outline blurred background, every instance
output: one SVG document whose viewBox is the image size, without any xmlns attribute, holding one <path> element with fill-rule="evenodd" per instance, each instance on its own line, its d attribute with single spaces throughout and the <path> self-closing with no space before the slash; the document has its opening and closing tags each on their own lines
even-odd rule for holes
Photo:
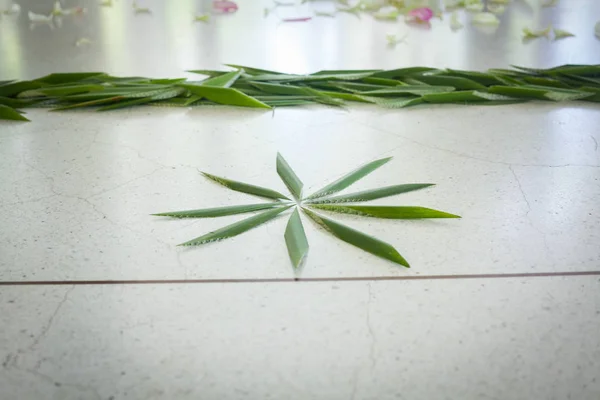
<svg viewBox="0 0 600 400">
<path fill-rule="evenodd" d="M 390 68 L 419 65 L 471 69 L 502 68 L 514 64 L 536 67 L 545 67 L 567 63 L 600 63 L 600 40 L 594 34 L 595 23 L 600 19 L 600 0 L 500 0 L 496 3 L 482 0 L 411 0 L 388 2 L 380 0 L 353 2 L 324 0 L 310 1 L 237 0 L 235 9 L 225 12 L 208 0 L 181 0 L 173 1 L 151 0 L 63 0 L 58 4 L 64 15 L 51 15 L 56 6 L 53 0 L 24 0 L 20 1 L 0 0 L 0 79 L 24 79 L 59 71 L 103 71 L 113 74 L 159 76 L 183 76 L 186 69 L 219 68 L 225 63 L 241 64 L 296 73 L 307 73 L 322 69 Z M 405 11 L 407 6 L 428 6 L 436 13 L 428 23 L 406 22 Z M 575 35 L 555 40 L 552 33 L 545 37 L 524 39 L 523 29 L 542 30 L 550 25 Z M 495 11 L 499 23 L 475 24 L 476 13 Z M 394 5 L 400 13 L 393 20 Z"/>
</svg>

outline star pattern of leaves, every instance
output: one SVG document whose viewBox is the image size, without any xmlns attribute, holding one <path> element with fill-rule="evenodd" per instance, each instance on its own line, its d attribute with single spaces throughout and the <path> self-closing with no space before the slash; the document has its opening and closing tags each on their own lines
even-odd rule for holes
<svg viewBox="0 0 600 400">
<path fill-rule="evenodd" d="M 284 236 L 291 262 L 294 268 L 299 268 L 307 257 L 309 246 L 299 212 L 304 214 L 334 236 L 341 240 L 372 254 L 408 268 L 409 264 L 392 245 L 335 221 L 323 215 L 322 212 L 341 213 L 373 218 L 399 219 L 448 218 L 461 218 L 456 215 L 428 208 L 415 206 L 375 206 L 356 204 L 409 192 L 426 188 L 435 185 L 430 183 L 400 184 L 346 194 L 337 194 L 390 161 L 392 157 L 379 159 L 363 165 L 308 196 L 303 196 L 303 183 L 283 157 L 278 153 L 276 163 L 277 172 L 291 194 L 291 198 L 274 190 L 220 177 L 202 172 L 205 177 L 232 190 L 260 197 L 270 201 L 263 203 L 159 213 L 152 215 L 179 218 L 208 218 L 248 213 L 260 212 L 250 217 L 234 223 L 181 244 L 179 246 L 196 246 L 236 236 L 265 223 L 292 209 L 286 228 Z"/>
</svg>

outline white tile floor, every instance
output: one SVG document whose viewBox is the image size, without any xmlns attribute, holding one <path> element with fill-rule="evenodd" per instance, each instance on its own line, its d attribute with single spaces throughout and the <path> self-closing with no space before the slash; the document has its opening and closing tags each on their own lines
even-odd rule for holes
<svg viewBox="0 0 600 400">
<path fill-rule="evenodd" d="M 433 107 L 391 111 L 356 105 L 344 111 L 330 108 L 278 109 L 275 113 L 241 109 L 189 109 L 140 108 L 108 113 L 30 111 L 31 123 L 0 122 L 0 399 L 356 399 L 600 399 L 600 131 L 600 112 L 593 104 L 534 104 L 497 107 Z M 208 25 L 187 23 L 190 15 L 208 5 L 203 2 L 179 1 L 172 6 L 147 0 L 154 14 L 134 17 L 127 1 L 116 1 L 114 8 L 100 9 L 90 1 L 86 17 L 64 19 L 62 27 L 29 26 L 24 17 L 0 20 L 0 68 L 0 79 L 36 77 L 53 71 L 98 70 L 127 75 L 181 76 L 184 69 L 218 67 L 227 61 L 301 73 L 327 68 L 387 68 L 420 64 L 478 69 L 516 64 L 545 67 L 563 63 L 600 63 L 600 44 L 588 30 L 600 13 L 600 3 L 590 0 L 576 8 L 563 1 L 558 8 L 531 11 L 522 3 L 510 8 L 495 35 L 485 35 L 470 26 L 451 34 L 446 22 L 435 21 L 431 30 L 411 29 L 408 44 L 386 49 L 385 34 L 401 26 L 343 15 L 302 24 L 279 25 L 274 17 L 262 20 L 263 2 L 241 2 L 239 14 L 215 19 Z M 240 218 L 174 222 L 148 216 L 154 212 L 254 202 L 251 197 L 222 189 L 200 177 L 200 170 L 286 191 L 275 171 L 275 153 L 282 152 L 310 190 L 319 187 L 360 164 L 387 155 L 395 160 L 352 187 L 356 190 L 405 182 L 435 182 L 435 188 L 384 200 L 380 204 L 418 204 L 460 214 L 464 219 L 441 221 L 382 221 L 337 217 L 393 244 L 414 266 L 404 270 L 337 241 L 310 222 L 304 221 L 311 250 L 300 282 L 294 282 L 283 238 L 284 218 L 235 238 L 189 250 L 174 245 Z M 542 40 L 526 44 L 520 42 L 521 25 L 549 23 L 577 33 L 577 37 L 555 43 Z M 21 2 L 24 11 L 47 12 L 53 2 Z M 113 284 L 124 281 L 185 280 L 196 283 Z M 282 16 L 329 4 L 278 9 Z M 77 48 L 72 44 L 83 35 L 93 43 Z"/>
</svg>

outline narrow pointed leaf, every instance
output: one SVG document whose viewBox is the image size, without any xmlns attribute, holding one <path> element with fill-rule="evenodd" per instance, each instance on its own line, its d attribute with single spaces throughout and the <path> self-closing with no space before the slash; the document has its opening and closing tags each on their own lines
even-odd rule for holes
<svg viewBox="0 0 600 400">
<path fill-rule="evenodd" d="M 435 71 L 435 68 L 425 67 L 409 67 L 407 68 L 403 68 L 383 71 L 377 72 L 373 74 L 374 77 L 385 78 L 389 79 L 392 78 L 403 78 L 408 76 L 412 76 L 417 74 L 426 72 Z"/>
<path fill-rule="evenodd" d="M 589 92 L 556 88 L 547 88 L 530 85 L 525 86 L 514 87 L 510 86 L 492 86 L 489 88 L 489 92 L 514 97 L 534 99 L 558 101 L 562 101 L 583 99 L 592 95 Z"/>
<path fill-rule="evenodd" d="M 178 218 L 211 218 L 252 212 L 269 209 L 277 207 L 281 207 L 281 203 L 264 203 L 262 204 L 256 204 L 222 207 L 202 209 L 158 213 L 151 215 L 158 216 L 164 216 Z"/>
<path fill-rule="evenodd" d="M 275 199 L 279 199 L 290 200 L 289 198 L 280 193 L 270 189 L 257 186 L 227 179 L 202 172 L 205 177 L 232 190 L 257 196 L 266 198 Z"/>
<path fill-rule="evenodd" d="M 272 107 L 281 107 L 296 106 L 309 105 L 316 104 L 316 102 L 315 101 L 307 100 L 267 100 L 269 101 L 264 101 L 265 103 L 266 104 Z"/>
<path fill-rule="evenodd" d="M 117 102 L 126 98 L 123 96 L 116 96 L 114 97 L 106 98 L 78 103 L 61 106 L 51 109 L 51 111 L 59 111 L 76 108 L 95 106 L 108 103 Z"/>
<path fill-rule="evenodd" d="M 105 106 L 99 108 L 98 111 L 106 111 L 124 108 L 136 105 L 144 104 L 148 103 L 152 101 L 152 97 L 147 97 L 143 98 L 138 98 L 122 101 L 112 104 Z"/>
<path fill-rule="evenodd" d="M 35 91 L 47 96 L 63 96 L 75 94 L 84 93 L 95 91 L 102 91 L 106 89 L 105 86 L 96 84 L 79 84 L 77 85 L 73 85 L 57 87 L 52 87 L 40 88 Z"/>
<path fill-rule="evenodd" d="M 387 243 L 344 225 L 317 214 L 309 210 L 303 209 L 308 216 L 329 232 L 338 238 L 365 251 L 398 264 L 402 265 L 408 268 L 410 267 L 408 263 L 398 252 L 394 247 Z"/>
<path fill-rule="evenodd" d="M 270 109 L 271 107 L 258 100 L 232 88 L 224 88 L 186 84 L 179 85 L 194 94 L 205 98 L 219 104 Z"/>
<path fill-rule="evenodd" d="M 233 64 L 225 64 L 226 66 L 237 69 L 242 69 L 247 73 L 252 75 L 265 74 L 286 75 L 286 74 L 280 72 L 262 69 L 254 68 L 246 66 L 239 65 Z"/>
<path fill-rule="evenodd" d="M 392 196 L 400 194 L 423 189 L 435 185 L 430 183 L 418 183 L 414 184 L 403 184 L 384 187 L 382 188 L 369 190 L 331 197 L 321 198 L 308 203 L 315 204 L 340 203 L 347 203 L 369 201 Z"/>
<path fill-rule="evenodd" d="M 309 247 L 305 233 L 298 210 L 296 209 L 292 214 L 288 222 L 284 235 L 290 259 L 295 269 L 301 266 L 307 255 Z"/>
<path fill-rule="evenodd" d="M 354 206 L 331 204 L 313 204 L 311 207 L 326 211 L 370 217 L 390 219 L 413 219 L 436 218 L 460 218 L 460 216 L 437 210 L 422 207 L 406 206 L 368 206 L 358 205 Z"/>
<path fill-rule="evenodd" d="M 392 95 L 400 95 L 404 94 L 421 95 L 433 93 L 450 92 L 454 90 L 454 87 L 450 86 L 439 86 L 417 85 L 406 85 L 404 86 L 390 87 L 382 89 L 370 91 L 365 91 L 360 94 L 371 96 Z"/>
<path fill-rule="evenodd" d="M 497 101 L 510 101 L 517 100 L 515 98 L 503 95 L 472 90 L 474 91 L 461 91 L 442 93 L 432 93 L 423 95 L 422 98 L 425 102 L 437 104 L 450 103 L 473 103 Z"/>
<path fill-rule="evenodd" d="M 343 190 L 372 172 L 383 165 L 390 161 L 392 157 L 388 157 L 370 162 L 358 168 L 328 185 L 306 198 L 308 200 L 327 196 Z"/>
<path fill-rule="evenodd" d="M 194 246 L 212 242 L 218 241 L 238 235 L 267 222 L 273 219 L 283 212 L 290 208 L 292 206 L 282 206 L 282 207 L 263 212 L 238 222 L 231 224 L 217 230 L 201 236 L 181 244 L 178 246 Z"/>
<path fill-rule="evenodd" d="M 434 85 L 439 86 L 443 85 L 446 86 L 451 86 L 457 89 L 462 90 L 482 90 L 486 88 L 485 86 L 473 80 L 466 78 L 452 76 L 432 75 L 420 75 L 416 78 L 419 80 L 430 85 Z"/>
<path fill-rule="evenodd" d="M 303 183 L 298 177 L 284 158 L 278 152 L 277 156 L 276 165 L 277 172 L 284 183 L 288 188 L 296 200 L 301 199 L 302 193 Z"/>
<path fill-rule="evenodd" d="M 28 121 L 30 120 L 25 117 L 18 111 L 8 106 L 0 104 L 0 120 L 9 120 L 24 121 Z"/>
<path fill-rule="evenodd" d="M 203 86 L 210 86 L 227 88 L 233 85 L 237 79 L 241 76 L 244 71 L 242 69 L 234 71 L 218 76 L 209 78 L 201 82 Z"/>
<path fill-rule="evenodd" d="M 277 84 L 262 82 L 255 82 L 251 81 L 250 84 L 264 92 L 273 94 L 282 95 L 301 96 L 305 96 L 311 92 L 308 90 L 308 88 L 290 85 L 288 84 Z"/>
<path fill-rule="evenodd" d="M 29 90 L 37 89 L 43 86 L 41 83 L 32 81 L 22 81 L 18 82 L 13 82 L 1 85 L 0 88 L 0 96 L 7 97 L 11 97 L 16 95 L 24 91 Z"/>
</svg>

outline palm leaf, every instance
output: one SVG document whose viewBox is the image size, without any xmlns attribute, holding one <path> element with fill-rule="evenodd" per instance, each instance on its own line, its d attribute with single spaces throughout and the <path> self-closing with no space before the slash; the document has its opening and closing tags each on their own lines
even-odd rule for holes
<svg viewBox="0 0 600 400">
<path fill-rule="evenodd" d="M 284 236 L 291 262 L 296 269 L 301 266 L 307 255 L 309 247 L 305 233 L 298 210 L 296 209 L 291 215 L 286 228 Z"/>
<path fill-rule="evenodd" d="M 211 242 L 218 241 L 238 235 L 267 222 L 273 219 L 277 216 L 291 207 L 291 206 L 283 206 L 272 210 L 266 211 L 243 220 L 226 226 L 217 230 L 201 236 L 181 244 L 178 246 L 192 246 L 199 245 Z"/>
<path fill-rule="evenodd" d="M 430 183 L 419 183 L 415 184 L 404 184 L 389 186 L 377 189 L 373 189 L 349 194 L 323 198 L 307 202 L 310 204 L 345 203 L 360 202 L 373 200 L 401 194 L 426 188 L 435 185 Z"/>
<path fill-rule="evenodd" d="M 370 217 L 390 219 L 413 219 L 436 218 L 460 218 L 460 216 L 432 209 L 422 207 L 404 206 L 367 206 L 359 205 L 355 206 L 324 204 L 313 204 L 311 207 L 326 211 Z"/>
<path fill-rule="evenodd" d="M 298 200 L 302 197 L 302 192 L 303 184 L 301 181 L 281 154 L 277 154 L 276 166 L 277 172 L 284 183 L 288 188 L 294 197 L 294 198 Z"/>
<path fill-rule="evenodd" d="M 270 189 L 257 186 L 237 181 L 231 180 L 213 175 L 204 172 L 200 172 L 207 178 L 232 190 L 253 195 L 260 197 L 268 198 L 273 199 L 279 199 L 290 200 L 289 198 L 282 194 L 276 191 Z"/>
<path fill-rule="evenodd" d="M 306 198 L 306 200 L 314 199 L 330 195 L 345 189 L 354 183 L 388 162 L 393 158 L 391 156 L 387 158 L 379 159 L 366 164 L 347 174 L 311 195 Z"/>
<path fill-rule="evenodd" d="M 222 207 L 202 209 L 168 212 L 152 214 L 154 216 L 163 216 L 179 218 L 211 218 L 246 213 L 279 207 L 281 206 L 281 203 L 273 202 L 275 203 L 268 203 L 244 205 Z"/>
<path fill-rule="evenodd" d="M 307 209 L 302 210 L 313 220 L 335 236 L 340 239 L 365 251 L 398 264 L 402 265 L 408 268 L 410 267 L 408 263 L 398 252 L 394 247 L 387 243 L 373 237 L 317 214 Z"/>
</svg>

